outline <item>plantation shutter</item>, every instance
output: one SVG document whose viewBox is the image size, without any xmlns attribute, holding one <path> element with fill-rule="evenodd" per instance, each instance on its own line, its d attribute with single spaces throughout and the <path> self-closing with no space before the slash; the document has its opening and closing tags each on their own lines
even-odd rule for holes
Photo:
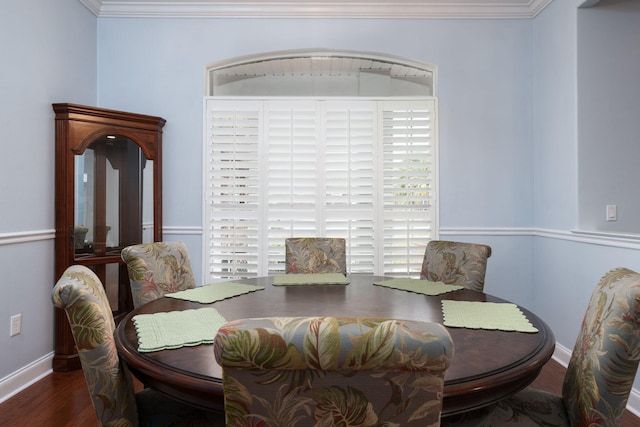
<svg viewBox="0 0 640 427">
<path fill-rule="evenodd" d="M 261 192 L 260 177 L 260 139 L 262 123 L 262 106 L 261 102 L 241 101 L 229 101 L 222 103 L 209 103 L 206 112 L 207 131 L 206 158 L 205 209 L 204 222 L 207 268 L 210 280 L 216 278 L 253 277 L 262 273 L 258 267 L 260 262 L 259 253 L 261 236 L 260 217 Z"/>
<path fill-rule="evenodd" d="M 344 237 L 347 242 L 348 272 L 353 273 L 370 273 L 374 271 L 375 246 L 374 213 L 376 204 L 375 177 L 377 173 L 376 159 L 377 119 L 377 101 L 333 101 L 325 103 L 324 118 L 324 138 L 326 150 L 324 172 L 325 214 L 323 219 L 327 237 Z"/>
<path fill-rule="evenodd" d="M 319 166 L 318 158 L 320 149 L 317 103 L 313 101 L 267 101 L 265 105 L 265 120 L 264 144 L 266 148 L 266 156 L 263 163 L 267 173 L 263 176 L 265 210 L 262 214 L 264 229 L 268 237 L 264 247 L 269 253 L 268 270 L 274 272 L 284 272 L 284 239 L 294 235 L 302 237 L 313 237 L 322 231 L 316 231 L 317 215 L 316 209 L 318 205 L 317 196 L 318 188 L 317 177 Z"/>
<path fill-rule="evenodd" d="M 434 193 L 432 164 L 434 129 L 432 100 L 409 101 L 288 99 L 284 100 L 236 100 L 209 98 L 206 107 L 206 141 L 205 248 L 209 280 L 272 274 L 284 271 L 284 240 L 288 237 L 344 237 L 347 242 L 347 268 L 349 273 L 418 275 L 426 243 L 432 238 Z"/>
<path fill-rule="evenodd" d="M 433 238 L 434 206 L 435 191 L 433 185 L 433 161 L 435 157 L 433 153 L 434 128 L 433 115 L 433 102 L 427 103 L 420 101 L 402 102 L 386 101 L 381 104 L 382 125 L 383 179 L 383 234 L 384 247 L 382 253 L 385 274 L 400 275 L 409 275 L 419 273 L 427 242 Z"/>
</svg>

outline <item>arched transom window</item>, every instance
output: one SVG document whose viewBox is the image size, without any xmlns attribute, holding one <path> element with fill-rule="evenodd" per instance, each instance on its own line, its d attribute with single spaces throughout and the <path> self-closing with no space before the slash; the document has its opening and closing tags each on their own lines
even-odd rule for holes
<svg viewBox="0 0 640 427">
<path fill-rule="evenodd" d="M 418 276 L 426 243 L 437 236 L 437 100 L 434 95 L 435 67 L 386 56 L 337 52 L 315 51 L 277 53 L 229 61 L 208 66 L 205 105 L 204 156 L 205 162 L 204 227 L 205 281 L 266 275 L 284 271 L 284 239 L 288 237 L 345 237 L 347 244 L 348 272 Z"/>
<path fill-rule="evenodd" d="M 212 96 L 414 96 L 434 96 L 434 66 L 406 60 L 399 58 L 368 53 L 317 50 L 315 51 L 291 51 L 239 58 L 229 61 L 212 64 L 207 67 L 208 84 L 207 95 Z"/>
</svg>

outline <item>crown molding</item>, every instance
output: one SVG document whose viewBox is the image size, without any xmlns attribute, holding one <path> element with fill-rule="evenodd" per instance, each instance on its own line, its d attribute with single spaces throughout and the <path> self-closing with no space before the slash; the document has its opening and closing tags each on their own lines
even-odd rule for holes
<svg viewBox="0 0 640 427">
<path fill-rule="evenodd" d="M 249 1 L 243 0 L 231 1 L 209 0 L 190 1 L 170 0 L 79 0 L 83 4 L 99 18 L 120 17 L 149 18 L 364 18 L 387 19 L 429 18 L 450 19 L 529 19 L 534 17 L 554 0 L 504 0 L 500 2 L 495 0 L 416 0 L 397 2 L 390 0 L 368 1 L 348 0 L 336 1 L 308 0 L 259 0 Z"/>
<path fill-rule="evenodd" d="M 93 13 L 97 16 L 100 16 L 100 12 L 102 4 L 102 0 L 80 0 L 81 3 L 85 6 Z"/>
</svg>

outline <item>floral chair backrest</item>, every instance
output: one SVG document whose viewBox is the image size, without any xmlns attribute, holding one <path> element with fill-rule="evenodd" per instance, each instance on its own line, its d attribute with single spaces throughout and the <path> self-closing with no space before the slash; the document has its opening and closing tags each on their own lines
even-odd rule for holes
<svg viewBox="0 0 640 427">
<path fill-rule="evenodd" d="M 187 249 L 183 242 L 155 242 L 125 247 L 120 254 L 127 266 L 133 302 L 135 308 L 161 297 L 167 293 L 171 293 L 187 289 L 195 288 L 195 282 Z"/>
<path fill-rule="evenodd" d="M 68 267 L 51 292 L 54 306 L 65 310 L 77 348 L 79 357 L 97 417 L 101 425 L 138 426 L 138 416 L 131 373 L 122 365 L 118 356 L 113 336 L 115 328 L 114 320 L 103 285 L 100 280 L 91 270 L 84 266 L 76 265 Z"/>
<path fill-rule="evenodd" d="M 437 426 L 440 422 L 445 372 L 453 356 L 453 345 L 448 331 L 441 324 L 389 319 L 326 317 L 245 319 L 229 322 L 220 329 L 216 337 L 214 348 L 216 360 L 222 365 L 226 421 L 227 426 L 263 425 L 268 426 Z"/>
<path fill-rule="evenodd" d="M 491 256 L 491 247 L 487 245 L 458 242 L 432 240 L 427 244 L 421 270 L 421 279 L 433 281 L 440 281 L 446 284 L 459 285 L 472 290 L 483 291 L 487 263 L 487 259 Z"/>
<path fill-rule="evenodd" d="M 592 295 L 567 370 L 563 386 L 563 398 L 571 425 L 608 426 L 621 425 L 622 416 L 633 385 L 640 357 L 640 274 L 625 268 L 616 268 L 608 272 L 601 278 Z"/>
<path fill-rule="evenodd" d="M 344 238 L 287 238 L 285 241 L 285 251 L 286 273 L 302 274 L 307 273 L 341 273 L 346 275 L 346 243 Z"/>
</svg>

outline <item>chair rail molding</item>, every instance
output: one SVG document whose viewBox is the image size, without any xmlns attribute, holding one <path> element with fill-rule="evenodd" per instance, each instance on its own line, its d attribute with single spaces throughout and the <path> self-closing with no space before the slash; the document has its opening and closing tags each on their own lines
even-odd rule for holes
<svg viewBox="0 0 640 427">
<path fill-rule="evenodd" d="M 49 230 L 42 230 L 28 231 L 9 233 L 0 233 L 0 246 L 5 245 L 38 241 L 50 240 L 54 239 L 55 235 L 55 229 Z"/>
<path fill-rule="evenodd" d="M 437 233 L 441 236 L 470 235 L 487 236 L 487 235 L 500 236 L 531 236 L 535 235 L 535 229 L 524 227 L 516 227 L 512 228 L 508 227 L 440 227 Z"/>
<path fill-rule="evenodd" d="M 439 230 L 439 236 L 458 236 L 465 235 L 472 236 L 527 236 L 551 238 L 552 239 L 570 241 L 580 243 L 629 249 L 640 250 L 640 235 L 634 234 L 620 234 L 590 231 L 574 230 L 567 231 L 551 229 L 533 228 L 519 227 L 521 228 L 495 227 L 441 227 Z"/>
<path fill-rule="evenodd" d="M 623 234 L 578 230 L 564 231 L 560 230 L 520 227 L 440 227 L 439 236 L 455 236 L 459 235 L 480 236 L 530 236 L 551 238 L 598 245 L 640 250 L 640 234 Z M 55 230 L 51 229 L 38 230 L 9 233 L 0 233 L 0 246 L 4 245 L 51 240 L 55 237 Z M 172 235 L 203 235 L 203 226 L 163 226 L 163 234 Z"/>
<path fill-rule="evenodd" d="M 204 231 L 203 232 L 203 227 L 197 226 L 164 226 L 163 229 L 163 234 L 170 235 L 202 235 Z"/>
</svg>

